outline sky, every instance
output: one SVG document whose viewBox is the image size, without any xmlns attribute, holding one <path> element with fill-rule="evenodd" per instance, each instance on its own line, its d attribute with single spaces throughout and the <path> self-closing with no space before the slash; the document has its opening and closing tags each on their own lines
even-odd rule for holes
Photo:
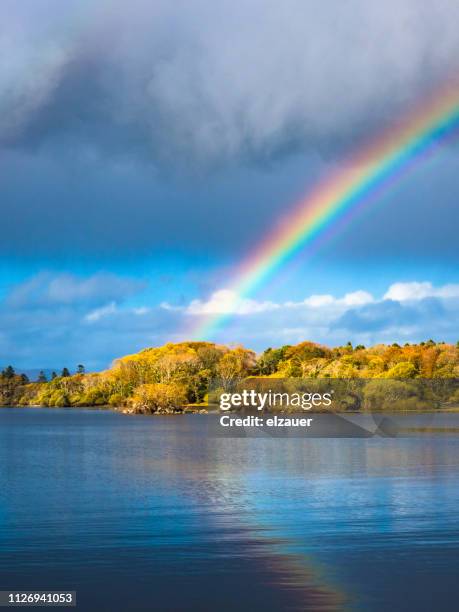
<svg viewBox="0 0 459 612">
<path fill-rule="evenodd" d="M 229 313 L 226 323 L 211 340 L 257 349 L 309 340 L 329 344 L 459 340 L 459 264 L 458 234 L 459 146 L 455 140 L 392 187 L 312 253 L 303 251 L 235 307 L 229 288 L 237 266 L 316 184 L 342 165 L 348 156 L 407 112 L 459 71 L 459 5 L 456 0 L 388 0 L 383 3 L 349 0 L 324 3 L 313 0 L 257 0 L 129 1 L 4 0 L 0 6 L 0 365 L 12 364 L 18 368 L 75 368 L 79 362 L 94 370 L 106 368 L 115 357 L 167 342 L 190 339 L 201 315 Z"/>
</svg>

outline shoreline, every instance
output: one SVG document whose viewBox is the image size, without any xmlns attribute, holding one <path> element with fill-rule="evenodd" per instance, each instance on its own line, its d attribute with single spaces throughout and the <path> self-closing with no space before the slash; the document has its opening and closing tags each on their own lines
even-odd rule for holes
<svg viewBox="0 0 459 612">
<path fill-rule="evenodd" d="M 182 410 L 170 409 L 148 412 L 137 411 L 124 407 L 114 407 L 109 405 L 93 406 L 89 405 L 85 406 L 51 406 L 34 404 L 32 405 L 0 405 L 0 409 L 44 409 L 48 410 L 63 409 L 77 411 L 81 410 L 108 411 L 130 416 L 180 416 L 193 414 L 206 415 L 211 415 L 226 414 L 217 409 L 211 409 L 201 406 L 195 409 L 188 407 Z M 311 410 L 298 412 L 290 411 L 276 411 L 256 413 L 262 415 L 296 415 L 300 414 L 309 415 L 368 415 L 418 415 L 459 414 L 459 406 L 447 408 L 439 408 L 400 410 L 374 410 L 368 411 L 360 410 L 336 410 L 332 411 L 320 410 Z M 232 411 L 227 414 L 237 415 L 248 415 L 242 411 Z"/>
</svg>

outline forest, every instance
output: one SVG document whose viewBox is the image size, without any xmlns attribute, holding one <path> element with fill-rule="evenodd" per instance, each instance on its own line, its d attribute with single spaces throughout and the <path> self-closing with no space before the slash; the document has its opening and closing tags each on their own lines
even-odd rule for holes
<svg viewBox="0 0 459 612">
<path fill-rule="evenodd" d="M 0 373 L 0 406 L 88 407 L 93 406 L 108 406 L 132 413 L 161 414 L 175 412 L 206 411 L 209 387 L 215 380 L 223 390 L 235 381 L 265 379 L 302 379 L 347 381 L 341 408 L 346 409 L 354 407 L 349 398 L 351 385 L 364 391 L 365 397 L 375 399 L 383 409 L 389 397 L 401 399 L 405 408 L 459 407 L 459 343 L 451 344 L 430 340 L 419 344 L 362 346 L 350 344 L 332 348 L 311 342 L 266 349 L 261 355 L 241 346 L 233 347 L 206 342 L 185 342 L 144 349 L 137 353 L 116 359 L 108 370 L 86 374 L 84 366 L 80 364 L 72 374 L 66 367 L 59 374 L 53 372 L 49 380 L 43 371 L 33 382 L 25 374 L 16 372 L 12 366 L 7 367 Z M 425 396 L 425 386 L 420 397 L 420 387 L 416 382 L 426 380 L 436 382 L 436 389 L 442 390 L 433 404 L 431 396 Z M 355 407 L 361 409 L 368 405 L 359 401 Z"/>
</svg>

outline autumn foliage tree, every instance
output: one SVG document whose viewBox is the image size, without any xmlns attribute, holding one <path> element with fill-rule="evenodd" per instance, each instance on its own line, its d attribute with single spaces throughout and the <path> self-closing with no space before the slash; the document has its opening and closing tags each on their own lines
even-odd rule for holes
<svg viewBox="0 0 459 612">
<path fill-rule="evenodd" d="M 258 356 L 252 351 L 240 346 L 232 348 L 208 342 L 184 342 L 149 348 L 116 360 L 110 368 L 100 373 L 85 373 L 82 365 L 73 376 L 67 368 L 63 368 L 61 376 L 54 374 L 49 382 L 43 371 L 33 384 L 22 374 L 17 374 L 12 366 L 5 367 L 0 374 L 0 403 L 4 405 L 87 406 L 109 405 L 147 413 L 165 410 L 175 411 L 188 404 L 200 404 L 205 402 L 209 388 L 216 380 L 219 387 L 227 388 L 247 377 L 261 377 L 313 379 L 340 379 L 349 406 L 360 406 L 355 401 L 355 390 L 363 388 L 360 381 L 381 380 L 368 388 L 367 400 L 376 399 L 385 387 L 405 405 L 414 404 L 412 381 L 421 380 L 444 381 L 459 380 L 459 345 L 430 340 L 419 344 L 362 346 L 349 344 L 332 348 L 311 342 L 307 342 L 268 349 Z M 445 382 L 444 401 L 459 402 L 459 393 L 453 397 L 448 396 L 451 384 Z M 436 383 L 437 395 L 441 385 Z"/>
</svg>

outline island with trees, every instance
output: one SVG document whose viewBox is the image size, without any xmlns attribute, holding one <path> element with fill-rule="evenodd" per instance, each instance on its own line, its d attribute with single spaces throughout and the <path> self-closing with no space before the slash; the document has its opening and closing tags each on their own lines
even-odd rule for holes
<svg viewBox="0 0 459 612">
<path fill-rule="evenodd" d="M 454 344 L 430 340 L 416 344 L 363 346 L 349 344 L 332 348 L 310 342 L 267 349 L 259 355 L 241 346 L 230 347 L 209 342 L 182 342 L 144 350 L 115 360 L 110 368 L 101 372 L 87 372 L 81 363 L 72 374 L 67 367 L 48 376 L 43 370 L 33 382 L 25 374 L 16 372 L 12 366 L 5 367 L 0 375 L 0 406 L 86 407 L 95 406 L 109 406 L 130 413 L 159 414 L 206 411 L 209 386 L 217 378 L 224 389 L 231 381 L 246 379 L 299 379 L 318 380 L 333 379 L 347 381 L 346 389 L 363 381 L 364 396 L 376 398 L 382 408 L 389 391 L 404 401 L 404 406 L 427 408 L 431 407 L 454 408 L 459 406 L 459 342 Z M 443 390 L 434 406 L 428 397 L 419 397 L 419 387 L 415 383 L 420 380 L 434 381 Z M 353 393 L 343 393 L 343 409 L 351 407 L 345 396 Z M 366 405 L 359 401 L 358 410 Z"/>
</svg>

